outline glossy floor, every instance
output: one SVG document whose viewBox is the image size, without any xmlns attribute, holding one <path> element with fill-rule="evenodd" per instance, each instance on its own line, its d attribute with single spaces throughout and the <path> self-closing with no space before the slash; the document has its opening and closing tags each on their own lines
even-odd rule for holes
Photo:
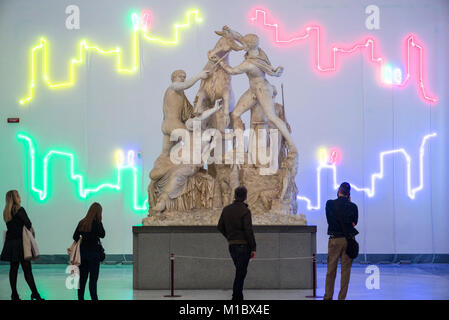
<svg viewBox="0 0 449 320">
<path fill-rule="evenodd" d="M 400 265 L 395 264 L 383 265 L 377 265 L 379 272 L 379 289 L 374 288 L 368 289 L 366 283 L 375 284 L 372 280 L 373 273 L 367 273 L 367 265 L 355 264 L 352 269 L 351 278 L 347 299 L 440 299 L 449 300 L 449 264 L 422 264 Z M 162 297 L 169 294 L 168 290 L 132 290 L 132 265 L 101 265 L 98 293 L 100 299 L 121 300 L 134 299 L 138 300 L 147 299 L 155 300 L 160 299 L 174 299 Z M 69 300 L 76 299 L 76 290 L 66 288 L 66 265 L 38 265 L 34 264 L 33 271 L 40 294 L 47 299 Z M 292 300 L 309 299 L 305 296 L 312 295 L 312 290 L 244 290 L 246 300 Z M 176 299 L 202 300 L 229 300 L 232 294 L 231 290 L 178 290 L 174 293 L 182 297 Z M 9 272 L 9 265 L 0 265 L 0 299 L 10 299 Z M 323 296 L 326 271 L 326 265 L 320 263 L 317 267 L 317 296 Z M 18 282 L 18 290 L 22 299 L 29 299 L 30 293 L 20 270 Z M 335 290 L 335 298 L 338 294 L 340 277 L 337 275 Z M 90 297 L 86 289 L 86 300 Z"/>
</svg>

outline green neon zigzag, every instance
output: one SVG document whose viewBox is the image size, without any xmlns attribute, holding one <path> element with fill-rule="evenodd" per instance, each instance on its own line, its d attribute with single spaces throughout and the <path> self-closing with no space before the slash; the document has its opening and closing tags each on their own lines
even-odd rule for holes
<svg viewBox="0 0 449 320">
<path fill-rule="evenodd" d="M 108 189 L 121 190 L 122 188 L 121 172 L 124 170 L 132 170 L 133 174 L 133 180 L 134 184 L 133 191 L 133 209 L 136 211 L 148 211 L 148 200 L 145 200 L 143 205 L 137 205 L 137 168 L 133 165 L 125 165 L 127 166 L 118 165 L 116 169 L 117 173 L 116 184 L 107 183 L 101 184 L 94 188 L 86 188 L 84 185 L 84 179 L 82 175 L 75 173 L 74 164 L 75 156 L 71 153 L 54 150 L 49 151 L 45 156 L 43 160 L 43 189 L 36 188 L 35 166 L 36 158 L 36 153 L 33 141 L 30 137 L 20 132 L 17 136 L 18 140 L 26 141 L 30 155 L 31 165 L 31 188 L 33 192 L 38 193 L 40 201 L 45 200 L 48 196 L 48 162 L 53 157 L 60 157 L 69 158 L 70 162 L 70 179 L 78 182 L 79 191 L 79 195 L 82 199 L 86 199 L 88 195 L 99 192 L 103 189 Z"/>
</svg>

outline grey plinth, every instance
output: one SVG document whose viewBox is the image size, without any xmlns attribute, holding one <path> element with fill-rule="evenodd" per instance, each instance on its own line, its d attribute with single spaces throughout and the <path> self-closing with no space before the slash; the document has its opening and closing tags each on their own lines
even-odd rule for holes
<svg viewBox="0 0 449 320">
<path fill-rule="evenodd" d="M 222 260 L 230 258 L 227 242 L 214 226 L 133 226 L 133 289 L 170 289 L 170 252 L 175 255 L 175 270 L 174 275 L 175 289 L 228 289 L 232 288 L 235 270 L 232 260 Z M 251 289 L 310 289 L 313 285 L 313 268 L 311 259 L 281 259 L 285 258 L 310 257 L 316 252 L 316 226 L 276 226 L 254 226 L 255 237 L 257 244 L 257 257 L 250 262 L 244 288 Z M 181 257 L 186 256 L 206 258 L 220 258 L 218 260 Z"/>
</svg>

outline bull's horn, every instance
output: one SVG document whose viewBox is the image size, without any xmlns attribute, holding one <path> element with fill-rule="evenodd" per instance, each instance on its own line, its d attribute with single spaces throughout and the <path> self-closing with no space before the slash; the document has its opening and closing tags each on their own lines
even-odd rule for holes
<svg viewBox="0 0 449 320">
<path fill-rule="evenodd" d="M 233 44 L 233 49 L 236 51 L 240 51 L 244 49 L 243 46 L 241 46 L 236 43 Z"/>
</svg>

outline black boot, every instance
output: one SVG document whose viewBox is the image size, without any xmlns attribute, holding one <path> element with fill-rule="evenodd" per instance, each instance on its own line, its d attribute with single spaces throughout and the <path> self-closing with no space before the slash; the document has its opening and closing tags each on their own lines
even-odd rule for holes
<svg viewBox="0 0 449 320">
<path fill-rule="evenodd" d="M 35 292 L 37 293 L 32 293 L 31 296 L 31 300 L 46 300 L 42 298 L 39 294 L 40 293 Z"/>
<path fill-rule="evenodd" d="M 15 301 L 20 300 L 21 300 L 17 292 L 13 293 L 11 295 L 11 300 L 17 300 Z"/>
</svg>

